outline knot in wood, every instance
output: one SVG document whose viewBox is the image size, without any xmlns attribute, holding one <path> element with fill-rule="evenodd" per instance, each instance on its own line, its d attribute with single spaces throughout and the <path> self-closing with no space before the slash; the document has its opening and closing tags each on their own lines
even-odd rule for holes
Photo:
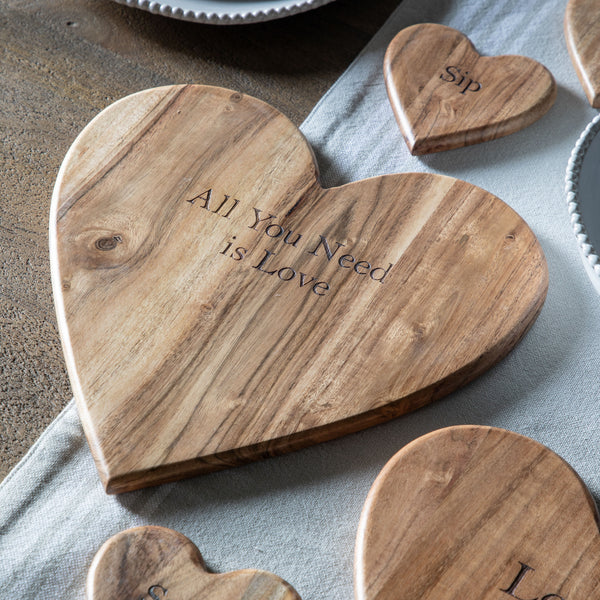
<svg viewBox="0 0 600 600">
<path fill-rule="evenodd" d="M 96 240 L 95 245 L 98 250 L 105 251 L 109 251 L 114 249 L 120 243 L 122 243 L 122 236 L 118 235 L 113 236 L 100 238 Z"/>
</svg>

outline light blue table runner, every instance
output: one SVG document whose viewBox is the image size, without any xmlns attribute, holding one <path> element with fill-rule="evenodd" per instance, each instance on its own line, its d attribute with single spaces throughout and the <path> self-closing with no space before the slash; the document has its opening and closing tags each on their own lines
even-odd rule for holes
<svg viewBox="0 0 600 600">
<path fill-rule="evenodd" d="M 583 128 L 597 112 L 588 106 L 568 56 L 562 31 L 566 0 L 405 0 L 301 127 L 317 153 L 324 185 L 336 185 L 371 176 L 406 171 L 436 172 L 464 179 L 493 192 L 518 211 L 537 235 L 549 261 L 550 287 L 546 304 L 531 331 L 507 358 L 469 386 L 428 407 L 384 425 L 282 457 L 173 484 L 118 496 L 104 495 L 73 404 L 69 405 L 0 487 L 0 589 L 10 597 L 25 600 L 44 598 L 82 599 L 87 569 L 96 550 L 109 536 L 125 528 L 143 524 L 163 525 L 181 531 L 198 545 L 210 567 L 220 572 L 244 568 L 268 569 L 291 582 L 305 600 L 349 600 L 353 597 L 352 572 L 354 539 L 362 504 L 374 479 L 387 460 L 406 443 L 424 433 L 447 425 L 473 423 L 500 426 L 532 437 L 558 452 L 578 471 L 597 498 L 600 494 L 600 300 L 586 276 L 569 222 L 563 182 L 569 154 Z M 466 32 L 482 54 L 522 54 L 539 60 L 551 70 L 559 85 L 556 104 L 540 121 L 518 133 L 487 143 L 420 158 L 410 156 L 396 125 L 383 83 L 382 62 L 387 44 L 402 27 L 425 21 L 443 23 Z"/>
</svg>

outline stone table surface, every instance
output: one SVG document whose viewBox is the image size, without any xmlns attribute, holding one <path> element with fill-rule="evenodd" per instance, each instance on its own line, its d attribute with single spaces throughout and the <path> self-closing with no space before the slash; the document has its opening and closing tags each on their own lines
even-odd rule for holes
<svg viewBox="0 0 600 600">
<path fill-rule="evenodd" d="M 178 83 L 202 83 L 235 89 L 269 102 L 299 125 L 394 9 L 400 0 L 338 0 L 324 7 L 295 16 L 259 24 L 230 26 L 203 25 L 167 18 L 105 0 L 0 0 L 0 453 L 1 481 L 72 397 L 58 335 L 52 299 L 48 253 L 48 220 L 52 187 L 64 155 L 80 130 L 101 110 L 120 97 L 150 87 Z"/>
</svg>

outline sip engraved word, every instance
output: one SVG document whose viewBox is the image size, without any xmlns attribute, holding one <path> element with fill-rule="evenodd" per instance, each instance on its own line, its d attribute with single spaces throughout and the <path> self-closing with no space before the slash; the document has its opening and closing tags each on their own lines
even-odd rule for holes
<svg viewBox="0 0 600 600">
<path fill-rule="evenodd" d="M 445 72 L 440 75 L 440 79 L 449 83 L 453 83 L 461 89 L 460 94 L 466 94 L 467 91 L 476 92 L 480 91 L 482 87 L 481 83 L 466 76 L 469 75 L 469 70 L 462 73 L 459 67 L 453 66 L 446 67 Z"/>
</svg>

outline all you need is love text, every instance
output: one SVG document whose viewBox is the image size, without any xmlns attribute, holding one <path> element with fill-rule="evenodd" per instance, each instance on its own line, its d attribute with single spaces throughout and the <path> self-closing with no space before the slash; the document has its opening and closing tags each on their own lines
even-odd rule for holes
<svg viewBox="0 0 600 600">
<path fill-rule="evenodd" d="M 363 277 L 372 282 L 383 284 L 393 267 L 392 262 L 384 267 L 374 265 L 369 261 L 344 251 L 345 244 L 327 239 L 324 235 L 319 235 L 306 243 L 302 242 L 304 235 L 285 228 L 276 222 L 277 216 L 252 206 L 252 212 L 248 211 L 247 228 L 273 240 L 281 240 L 286 246 L 295 248 L 310 255 L 319 257 L 347 272 Z M 263 248 L 261 255 L 251 261 L 251 268 L 265 276 L 275 277 L 280 280 L 307 290 L 318 296 L 325 296 L 331 289 L 330 283 L 315 276 L 279 262 L 278 253 Z M 217 200 L 211 188 L 186 201 L 187 202 L 216 216 L 227 219 L 241 206 L 240 201 L 225 194 Z M 245 247 L 236 244 L 237 238 L 235 234 L 218 253 L 238 262 L 246 260 L 256 252 Z"/>
</svg>

